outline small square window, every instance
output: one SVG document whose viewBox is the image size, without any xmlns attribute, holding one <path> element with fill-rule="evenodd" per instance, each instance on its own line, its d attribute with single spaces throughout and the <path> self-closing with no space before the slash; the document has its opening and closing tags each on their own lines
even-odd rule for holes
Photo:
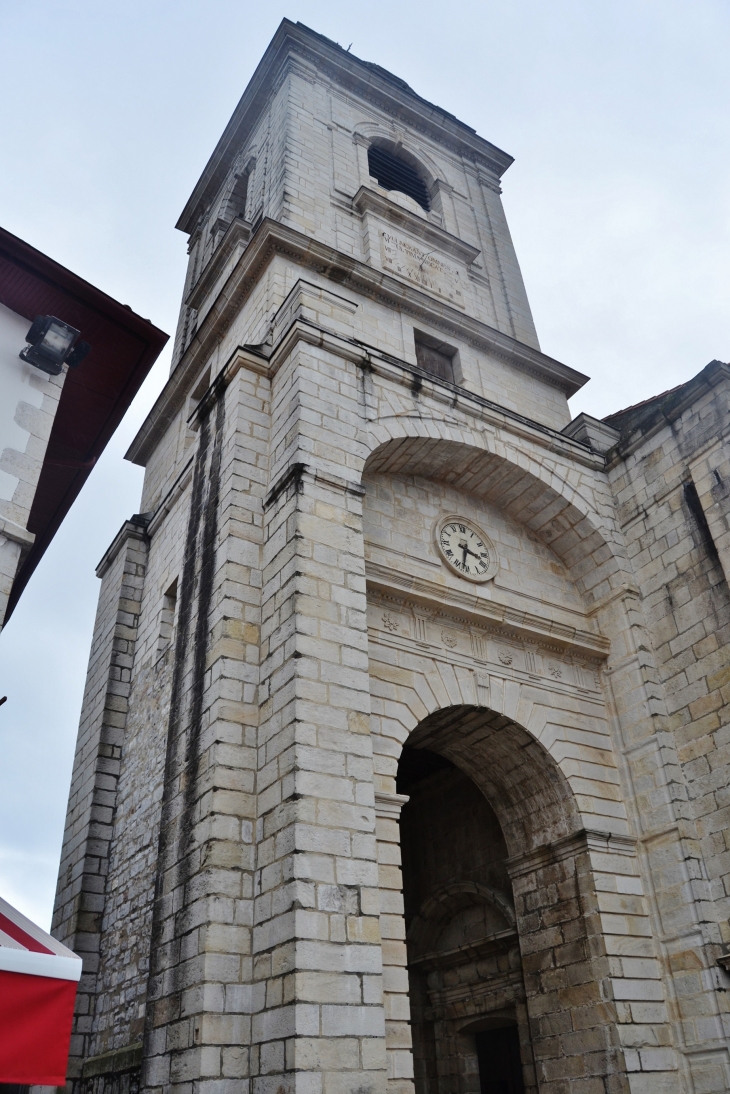
<svg viewBox="0 0 730 1094">
<path fill-rule="evenodd" d="M 417 363 L 420 368 L 434 376 L 452 383 L 456 382 L 454 363 L 457 352 L 456 348 L 418 331 L 414 331 L 416 356 Z"/>
</svg>

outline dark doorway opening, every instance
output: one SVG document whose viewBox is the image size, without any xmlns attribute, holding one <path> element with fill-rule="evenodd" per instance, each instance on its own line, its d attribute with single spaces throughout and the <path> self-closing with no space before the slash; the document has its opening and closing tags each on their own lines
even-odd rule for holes
<svg viewBox="0 0 730 1094">
<path fill-rule="evenodd" d="M 498 818 L 483 793 L 469 777 L 441 754 L 422 748 L 405 747 L 400 758 L 396 790 L 409 797 L 401 812 L 400 826 L 415 1094 L 521 1094 L 525 1094 L 519 1030 L 526 1045 L 529 1039 L 521 961 L 510 878 L 507 869 L 507 848 Z"/>
<path fill-rule="evenodd" d="M 518 1030 L 516 1025 L 475 1033 L 481 1094 L 524 1094 L 525 1091 L 520 1053 Z"/>
</svg>

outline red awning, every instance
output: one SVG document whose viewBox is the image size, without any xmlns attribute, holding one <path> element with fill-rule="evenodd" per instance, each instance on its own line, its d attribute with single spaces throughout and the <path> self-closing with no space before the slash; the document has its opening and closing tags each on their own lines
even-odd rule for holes
<svg viewBox="0 0 730 1094">
<path fill-rule="evenodd" d="M 0 898 L 0 1084 L 65 1086 L 70 1037 L 76 991 L 82 968 L 82 960 Z"/>
</svg>

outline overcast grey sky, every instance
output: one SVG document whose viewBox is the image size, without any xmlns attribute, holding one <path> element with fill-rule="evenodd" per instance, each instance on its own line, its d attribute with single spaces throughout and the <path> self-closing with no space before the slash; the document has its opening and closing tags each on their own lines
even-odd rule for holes
<svg viewBox="0 0 730 1094">
<path fill-rule="evenodd" d="M 418 93 L 446 108 L 517 159 L 504 178 L 504 201 L 544 351 L 594 378 L 570 405 L 600 417 L 687 379 L 713 358 L 730 358 L 727 267 L 730 236 L 730 117 L 727 66 L 730 31 L 729 0 L 373 0 L 366 5 L 307 0 L 261 4 L 227 0 L 0 0 L 0 224 L 173 334 L 184 274 L 186 241 L 173 225 L 281 17 L 296 19 L 404 78 Z M 71 767 L 98 586 L 94 568 L 122 521 L 138 508 L 142 472 L 121 459 L 169 369 L 169 350 L 160 360 L 33 578 L 0 642 L 0 693 L 10 697 L 0 711 L 0 893 L 44 926 L 50 919 Z"/>
</svg>

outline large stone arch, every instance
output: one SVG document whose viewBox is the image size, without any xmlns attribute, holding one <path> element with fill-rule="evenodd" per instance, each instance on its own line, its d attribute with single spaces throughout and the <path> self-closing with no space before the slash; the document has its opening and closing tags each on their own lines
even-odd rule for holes
<svg viewBox="0 0 730 1094">
<path fill-rule="evenodd" d="M 540 1090 L 554 1080 L 566 1083 L 560 1089 L 580 1091 L 580 1083 L 602 1079 L 615 1091 L 625 1090 L 621 1027 L 611 984 L 611 946 L 606 944 L 598 891 L 608 872 L 637 874 L 631 837 L 593 829 L 562 767 L 562 748 L 548 748 L 514 718 L 474 702 L 467 679 L 454 677 L 449 690 L 473 701 L 449 703 L 419 718 L 406 697 L 400 723 L 405 730 L 398 744 L 438 753 L 462 771 L 480 790 L 496 814 L 506 840 L 515 911 L 514 919 L 524 972 L 524 990 L 518 998 L 526 1008 L 524 1015 Z M 383 790 L 376 794 L 380 863 L 387 864 L 382 879 L 386 1014 L 407 1015 L 408 978 L 401 977 L 407 961 L 405 943 L 394 947 L 394 939 L 405 939 L 405 924 L 398 926 L 399 854 L 397 815 L 406 798 Z M 412 925 L 409 941 L 432 937 L 429 921 L 468 902 L 500 903 L 488 888 L 463 884 L 447 886 L 421 908 L 420 921 Z M 448 1021 L 472 1022 L 484 1017 L 477 1005 L 450 1003 L 442 1014 Z M 513 695 L 511 705 L 530 719 L 530 708 Z M 395 729 L 394 703 L 390 701 L 386 732 Z M 643 922 L 633 921 L 638 938 L 646 936 L 646 910 Z M 406 1075 L 406 1064 L 391 1061 L 391 1071 Z M 506 996 L 487 992 L 496 1001 Z"/>
<path fill-rule="evenodd" d="M 540 682 L 515 679 L 510 666 L 503 667 L 501 676 L 491 673 L 487 681 L 482 673 L 427 652 L 394 651 L 382 640 L 370 637 L 371 727 L 375 768 L 381 787 L 393 793 L 398 760 L 405 742 L 441 752 L 458 766 L 465 768 L 487 797 L 502 794 L 497 770 L 481 763 L 489 740 L 508 764 L 513 756 L 521 756 L 524 777 L 521 790 L 516 769 L 504 773 L 504 809 L 500 818 L 511 854 L 519 854 L 584 828 L 610 831 L 617 836 L 628 836 L 629 828 L 619 789 L 619 778 L 600 694 L 582 695 L 570 685 L 544 687 Z M 545 808 L 551 830 L 530 828 L 532 816 L 519 808 L 519 792 L 528 804 L 530 787 L 535 791 L 534 804 Z"/>
<path fill-rule="evenodd" d="M 384 478 L 429 479 L 499 509 L 549 547 L 561 561 L 580 596 L 587 630 L 561 655 L 558 629 L 534 640 L 545 652 L 575 666 L 585 659 L 583 675 L 546 662 L 542 675 L 518 665 L 519 655 L 487 658 L 470 639 L 470 620 L 463 619 L 460 644 L 451 648 L 459 622 L 455 601 L 440 605 L 436 585 L 422 593 L 442 623 L 425 632 L 419 622 L 418 592 L 380 560 L 369 586 L 369 640 L 371 711 L 382 901 L 381 927 L 386 978 L 386 1014 L 407 1016 L 406 941 L 400 889 L 398 815 L 404 799 L 395 791 L 398 762 L 404 746 L 437 752 L 467 774 L 496 812 L 507 846 L 526 981 L 527 1005 L 534 1017 L 535 1066 L 542 1085 L 556 1081 L 567 1092 L 599 1076 L 610 1090 L 626 1090 L 622 1047 L 636 1037 L 627 1008 L 616 1008 L 614 1001 L 636 991 L 658 1000 L 665 996 L 658 965 L 618 960 L 615 954 L 645 953 L 651 927 L 614 748 L 622 746 L 616 717 L 633 717 L 613 669 L 613 703 L 608 711 L 596 667 L 613 656 L 620 674 L 632 675 L 635 660 L 625 655 L 641 642 L 641 621 L 621 535 L 599 474 L 544 448 L 511 446 L 508 435 L 418 416 L 410 410 L 372 423 L 362 480 L 366 490 Z M 395 1079 L 409 1075 L 408 1032 L 391 1016 L 390 1075 Z M 506 656 L 518 649 L 526 633 L 487 624 Z M 631 918 L 605 914 L 628 906 L 630 892 Z"/>
<path fill-rule="evenodd" d="M 455 488 L 490 501 L 542 539 L 567 565 L 577 586 L 590 604 L 627 580 L 629 573 L 623 540 L 615 519 L 611 500 L 595 474 L 581 475 L 573 464 L 562 467 L 556 458 L 513 447 L 490 433 L 410 413 L 392 415 L 373 424 L 368 437 L 369 454 L 364 464 L 363 477 L 374 474 L 417 475 L 445 481 Z"/>
<path fill-rule="evenodd" d="M 481 706 L 456 705 L 435 712 L 422 721 L 408 737 L 409 747 L 426 748 L 443 756 L 465 772 L 486 797 L 499 819 L 510 855 L 518 857 L 581 831 L 586 824 L 569 781 L 551 752 L 532 734 L 509 716 Z"/>
</svg>

